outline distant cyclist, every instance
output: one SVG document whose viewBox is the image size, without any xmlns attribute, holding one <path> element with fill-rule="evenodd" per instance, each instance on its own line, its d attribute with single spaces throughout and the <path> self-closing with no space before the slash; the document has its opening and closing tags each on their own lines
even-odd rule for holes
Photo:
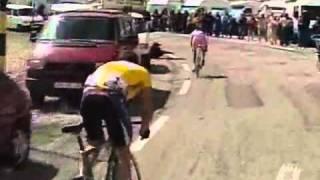
<svg viewBox="0 0 320 180">
<path fill-rule="evenodd" d="M 202 66 L 204 66 L 205 62 L 205 55 L 207 51 L 208 47 L 208 41 L 205 33 L 202 29 L 202 27 L 200 23 L 198 23 L 194 31 L 191 34 L 191 41 L 190 43 L 192 48 L 193 56 L 194 67 L 193 70 L 195 69 L 196 57 L 196 50 L 198 47 L 202 48 L 203 52 L 204 52 L 203 57 L 204 57 L 202 61 Z"/>
<path fill-rule="evenodd" d="M 93 146 L 99 149 L 105 141 L 103 130 L 101 124 L 103 119 L 106 122 L 109 138 L 114 148 L 116 148 L 120 163 L 120 170 L 119 175 L 121 180 L 130 180 L 130 151 L 129 147 L 131 142 L 132 134 L 132 128 L 126 104 L 127 100 L 137 97 L 141 98 L 142 106 L 141 117 L 142 115 L 142 122 L 140 130 L 140 136 L 143 138 L 148 138 L 150 132 L 149 129 L 149 123 L 153 117 L 151 94 L 151 80 L 150 75 L 147 70 L 143 67 L 132 62 L 137 62 L 137 56 L 133 53 L 127 53 L 121 56 L 120 61 L 115 61 L 109 62 L 101 66 L 86 79 L 80 111 L 80 112 L 83 119 L 84 127 L 86 131 L 89 145 Z"/>
</svg>

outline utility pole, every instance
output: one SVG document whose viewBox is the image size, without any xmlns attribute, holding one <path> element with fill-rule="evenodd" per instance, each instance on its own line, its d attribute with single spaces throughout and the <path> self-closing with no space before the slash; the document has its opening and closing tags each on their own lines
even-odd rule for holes
<svg viewBox="0 0 320 180">
<path fill-rule="evenodd" d="M 0 71 L 5 72 L 6 68 L 6 9 L 7 1 L 9 0 L 0 0 Z"/>
</svg>

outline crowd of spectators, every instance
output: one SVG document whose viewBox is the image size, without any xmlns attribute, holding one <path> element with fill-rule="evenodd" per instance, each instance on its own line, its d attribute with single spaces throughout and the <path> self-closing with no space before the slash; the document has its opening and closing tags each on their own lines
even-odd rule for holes
<svg viewBox="0 0 320 180">
<path fill-rule="evenodd" d="M 164 9 L 160 12 L 157 10 L 151 13 L 151 26 L 153 31 L 169 31 L 179 33 L 191 33 L 197 23 L 201 23 L 204 31 L 210 36 L 229 38 L 236 37 L 239 39 L 247 39 L 248 41 L 255 40 L 264 41 L 274 45 L 288 46 L 292 43 L 295 43 L 302 47 L 310 46 L 310 34 L 320 34 L 320 17 L 318 17 L 316 23 L 310 28 L 310 18 L 305 11 L 300 17 L 296 15 L 292 17 L 285 13 L 278 15 L 271 14 L 267 15 L 261 14 L 260 15 L 244 14 L 237 18 L 232 16 L 227 13 L 220 13 L 212 14 L 211 12 L 207 12 L 203 9 L 199 9 L 193 13 L 188 13 L 188 11 L 181 12 L 169 11 L 168 9 Z"/>
</svg>

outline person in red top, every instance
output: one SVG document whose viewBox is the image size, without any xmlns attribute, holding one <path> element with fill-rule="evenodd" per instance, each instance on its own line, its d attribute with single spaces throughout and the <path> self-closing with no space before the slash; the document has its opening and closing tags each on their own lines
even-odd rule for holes
<svg viewBox="0 0 320 180">
<path fill-rule="evenodd" d="M 254 40 L 254 38 L 256 31 L 257 23 L 255 18 L 252 14 L 251 16 L 249 16 L 247 21 L 248 33 L 248 41 L 253 40 Z"/>
</svg>

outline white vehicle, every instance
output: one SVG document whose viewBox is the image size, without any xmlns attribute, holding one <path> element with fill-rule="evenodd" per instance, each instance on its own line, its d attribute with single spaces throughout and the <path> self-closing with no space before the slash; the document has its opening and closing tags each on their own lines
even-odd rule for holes
<svg viewBox="0 0 320 180">
<path fill-rule="evenodd" d="M 268 15 L 272 14 L 276 16 L 280 16 L 282 14 L 286 12 L 287 4 L 286 6 L 285 1 L 281 0 L 275 0 L 273 1 L 266 1 L 261 4 L 259 8 L 259 11 L 260 9 L 259 15 L 264 14 L 264 15 Z"/>
<path fill-rule="evenodd" d="M 33 7 L 31 6 L 22 5 L 14 4 L 9 4 L 6 6 L 7 10 L 7 28 L 11 29 L 15 29 L 19 30 L 26 29 L 30 28 L 32 23 L 42 25 L 44 22 L 44 20 L 42 16 L 34 14 Z"/>
<path fill-rule="evenodd" d="M 93 2 L 95 3 L 93 3 L 87 0 L 57 0 L 55 3 L 51 4 L 50 11 L 51 14 L 57 14 L 70 11 L 87 10 L 94 10 L 101 9 L 102 7 L 102 3 Z"/>
<path fill-rule="evenodd" d="M 310 29 L 315 22 L 316 22 L 316 18 L 319 17 L 320 17 L 320 0 L 298 0 L 293 2 L 289 1 L 287 3 L 287 12 L 291 17 L 295 17 L 297 18 L 303 14 L 303 12 L 307 12 L 309 15 L 310 20 L 311 18 Z"/>
</svg>

